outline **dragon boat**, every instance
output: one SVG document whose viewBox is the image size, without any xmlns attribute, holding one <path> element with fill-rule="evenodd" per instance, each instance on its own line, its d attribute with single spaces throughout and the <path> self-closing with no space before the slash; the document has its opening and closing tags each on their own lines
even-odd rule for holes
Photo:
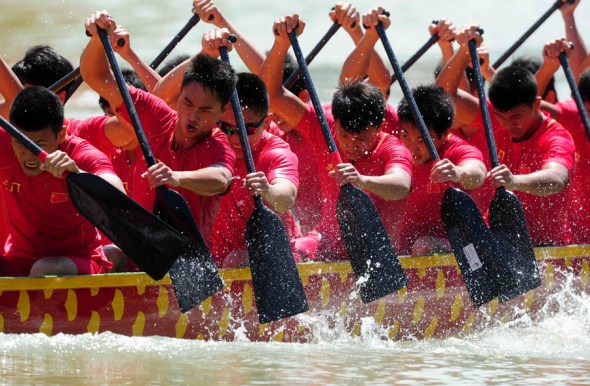
<svg viewBox="0 0 590 386">
<path fill-rule="evenodd" d="M 77 334 L 111 332 L 128 336 L 155 336 L 220 341 L 247 340 L 251 341 L 312 342 L 318 340 L 319 328 L 343 328 L 353 336 L 361 335 L 365 328 L 372 328 L 385 339 L 397 340 L 439 338 L 462 335 L 499 323 L 506 323 L 528 314 L 534 321 L 545 317 L 551 309 L 554 295 L 565 289 L 587 295 L 590 291 L 590 245 L 536 248 L 535 253 L 543 278 L 542 286 L 502 304 L 496 299 L 478 309 L 472 305 L 453 255 L 449 254 L 399 258 L 409 281 L 407 287 L 369 304 L 363 304 L 355 289 L 355 280 L 349 262 L 305 263 L 298 266 L 309 304 L 309 312 L 266 324 L 259 324 L 249 268 L 219 270 L 225 287 L 186 314 L 180 311 L 168 276 L 156 282 L 144 273 L 126 273 L 84 276 L 29 278 L 0 278 L 0 332 L 11 333 Z"/>
</svg>

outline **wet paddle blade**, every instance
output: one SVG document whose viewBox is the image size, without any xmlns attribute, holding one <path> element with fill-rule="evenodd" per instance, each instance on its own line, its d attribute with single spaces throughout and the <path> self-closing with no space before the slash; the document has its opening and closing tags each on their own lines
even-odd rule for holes
<svg viewBox="0 0 590 386">
<path fill-rule="evenodd" d="M 521 203 L 517 196 L 504 188 L 499 188 L 496 192 L 489 209 L 489 218 L 490 228 L 495 237 L 503 243 L 512 246 L 512 254 L 503 255 L 502 263 L 508 273 L 513 278 L 515 285 L 511 288 L 500 292 L 500 300 L 505 301 L 529 291 L 541 285 L 540 273 L 538 269 L 531 239 Z"/>
<path fill-rule="evenodd" d="M 175 261 L 170 270 L 170 275 L 179 305 L 182 312 L 187 312 L 206 299 L 223 288 L 223 282 L 218 273 L 211 254 L 204 241 L 196 225 L 187 203 L 179 193 L 162 186 L 157 189 L 154 204 L 154 213 L 161 219 L 169 225 L 180 232 L 191 241 L 193 247 L 190 254 L 186 254 Z"/>
<path fill-rule="evenodd" d="M 306 296 L 295 262 L 285 227 L 280 218 L 273 212 L 263 205 L 257 205 L 247 224 L 246 231 L 247 246 L 257 308 L 259 315 L 259 322 L 263 324 L 307 311 L 308 307 Z"/>
<path fill-rule="evenodd" d="M 188 239 L 162 221 L 123 193 L 101 178 L 89 173 L 70 173 L 66 178 L 69 194 L 75 207 L 95 226 L 100 230 L 143 270 L 150 276 L 156 280 L 161 280 L 171 267 L 177 258 L 184 255 L 190 247 L 190 243 Z"/>
<path fill-rule="evenodd" d="M 493 263 L 495 256 L 499 253 L 496 242 L 471 197 L 463 191 L 453 188 L 447 188 L 444 194 L 441 209 L 442 219 L 458 265 L 461 271 L 463 279 L 474 306 L 478 307 L 490 301 L 499 295 L 500 290 L 496 268 Z"/>
<path fill-rule="evenodd" d="M 368 303 L 394 292 L 406 286 L 407 278 L 399 261 L 390 239 L 383 225 L 372 200 L 365 192 L 349 184 L 348 184 L 342 187 L 338 200 L 336 212 L 342 235 L 357 283 L 359 293 L 363 302 Z"/>
</svg>

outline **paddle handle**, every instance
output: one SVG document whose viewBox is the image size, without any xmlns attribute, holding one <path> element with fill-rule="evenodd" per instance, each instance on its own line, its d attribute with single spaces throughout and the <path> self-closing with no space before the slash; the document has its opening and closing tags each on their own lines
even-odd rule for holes
<svg viewBox="0 0 590 386">
<path fill-rule="evenodd" d="M 253 158 L 243 117 L 238 94 L 235 85 L 234 85 L 230 99 L 232 108 L 238 129 L 241 147 L 246 164 L 247 173 L 255 173 L 256 171 Z M 221 45 L 220 50 L 220 55 L 222 60 L 230 65 L 230 63 L 227 47 Z M 262 197 L 258 196 L 254 196 L 255 205 L 259 207 L 263 204 Z M 237 40 L 237 36 L 232 34 L 227 39 L 234 44 Z"/>
<path fill-rule="evenodd" d="M 381 23 L 378 23 L 375 27 L 384 47 L 384 48 L 393 68 L 395 74 L 398 80 L 404 96 L 410 108 L 412 115 L 424 141 L 430 155 L 435 160 L 439 160 L 440 158 L 420 112 L 401 68 L 393 51 L 384 29 Z"/>
<path fill-rule="evenodd" d="M 563 0 L 556 0 L 554 4 L 527 30 L 501 57 L 493 64 L 493 68 L 498 68 L 520 47 L 528 38 L 531 35 L 558 9 L 565 3 Z M 567 3 L 572 4 L 576 1 L 574 0 L 567 0 Z"/>
<path fill-rule="evenodd" d="M 34 142 L 15 127 L 3 117 L 0 114 L 0 126 L 9 133 L 12 137 L 16 139 L 31 152 L 36 156 L 44 163 L 46 159 L 49 154 L 45 151 Z"/>
<path fill-rule="evenodd" d="M 401 70 L 405 73 L 415 62 L 435 44 L 440 40 L 440 36 L 436 33 L 430 37 L 426 43 L 401 66 Z M 391 78 L 390 85 L 397 81 L 397 75 L 393 74 Z M 432 23 L 434 24 L 438 24 L 439 20 L 433 20 Z"/>
<path fill-rule="evenodd" d="M 200 18 L 197 14 L 193 14 L 193 15 L 186 24 L 173 38 L 168 44 L 160 53 L 149 65 L 154 71 L 172 51 L 176 46 L 188 33 L 200 20 Z"/>
<path fill-rule="evenodd" d="M 497 153 L 491 120 L 484 87 L 475 39 L 470 39 L 468 43 L 469 50 L 474 73 L 478 92 L 480 109 L 482 115 L 488 148 L 492 167 L 494 168 L 500 165 Z"/>
<path fill-rule="evenodd" d="M 59 93 L 61 91 L 66 87 L 73 81 L 78 77 L 80 76 L 80 67 L 77 67 L 77 68 L 70 72 L 50 86 L 48 89 L 53 92 L 55 93 Z"/>
<path fill-rule="evenodd" d="M 590 121 L 583 101 L 581 95 L 577 86 L 568 60 L 565 53 L 561 52 L 559 55 L 559 59 L 567 80 L 569 86 L 572 94 L 580 115 L 583 125 L 587 135 L 588 140 L 590 143 Z"/>
<path fill-rule="evenodd" d="M 151 150 L 140 121 L 137 112 L 133 103 L 128 89 L 114 53 L 112 46 L 108 37 L 107 32 L 99 27 L 97 27 L 98 33 L 106 53 L 107 58 L 109 62 L 125 105 L 128 111 L 135 133 L 137 137 L 144 156 L 149 167 L 156 164 L 156 160 Z"/>
<path fill-rule="evenodd" d="M 328 124 L 315 87 L 305 60 L 295 32 L 291 30 L 288 34 L 297 61 L 302 72 L 304 81 L 320 124 L 321 129 L 327 144 L 330 153 L 335 153 L 334 156 L 338 164 L 342 162 L 338 152 L 335 142 Z"/>
<path fill-rule="evenodd" d="M 316 45 L 305 58 L 306 65 L 309 65 L 321 50 L 336 32 L 340 29 L 341 25 L 336 21 L 325 34 Z M 301 69 L 299 68 L 291 74 L 283 84 L 286 89 L 290 89 L 296 82 L 300 78 L 301 74 Z"/>
</svg>

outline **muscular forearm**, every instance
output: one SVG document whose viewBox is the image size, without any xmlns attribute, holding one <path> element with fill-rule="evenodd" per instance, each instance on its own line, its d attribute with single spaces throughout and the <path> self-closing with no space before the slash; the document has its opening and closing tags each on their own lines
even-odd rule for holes
<svg viewBox="0 0 590 386">
<path fill-rule="evenodd" d="M 460 176 L 458 183 L 465 189 L 475 189 L 480 187 L 483 183 L 485 179 L 486 171 L 485 165 L 480 162 L 470 162 L 470 163 L 456 167 Z"/>
<path fill-rule="evenodd" d="M 153 92 L 155 87 L 161 79 L 160 75 L 146 63 L 137 55 L 135 51 L 131 50 L 123 59 L 129 63 L 136 72 L 145 86 L 149 92 Z"/>
<path fill-rule="evenodd" d="M 587 49 L 581 36 L 577 28 L 574 16 L 575 15 L 572 14 L 568 15 L 564 15 L 564 19 L 566 34 L 566 39 L 574 45 L 570 59 L 572 71 L 576 79 L 578 79 L 580 74 L 584 71 L 583 63 L 588 54 Z"/>
<path fill-rule="evenodd" d="M 224 167 L 209 167 L 193 171 L 180 171 L 176 172 L 179 183 L 179 186 L 186 189 L 203 196 L 210 196 L 226 192 L 230 184 L 231 178 L 231 172 Z"/>
<path fill-rule="evenodd" d="M 23 88 L 22 84 L 12 70 L 2 58 L 0 58 L 0 95 L 4 97 L 5 101 L 4 103 L 0 105 L 0 112 L 3 116 L 8 117 L 8 114 L 12 101 L 16 96 Z"/>
<path fill-rule="evenodd" d="M 569 179 L 569 175 L 566 170 L 565 174 L 556 172 L 552 170 L 544 169 L 529 174 L 515 175 L 514 174 L 513 183 L 505 187 L 511 190 L 525 192 L 537 196 L 546 196 L 561 193 L 567 184 Z"/>
<path fill-rule="evenodd" d="M 362 185 L 361 187 L 366 190 L 385 200 L 398 200 L 407 197 L 411 187 L 411 176 L 405 171 L 400 169 L 384 175 L 378 176 L 364 176 Z"/>
<path fill-rule="evenodd" d="M 100 95 L 107 100 L 113 109 L 117 108 L 122 105 L 123 101 L 122 97 L 114 77 L 111 71 L 101 42 L 98 36 L 91 38 L 83 52 L 80 59 L 80 68 L 82 77 L 87 84 Z"/>
<path fill-rule="evenodd" d="M 280 214 L 284 213 L 293 208 L 297 194 L 297 187 L 290 181 L 283 179 L 276 179 L 271 183 L 269 191 L 261 195 L 266 204 L 274 211 Z"/>
<path fill-rule="evenodd" d="M 265 59 L 264 54 L 251 43 L 237 28 L 224 17 L 219 17 L 220 20 L 214 23 L 219 28 L 227 28 L 230 33 L 235 34 L 238 38 L 237 42 L 233 43 L 233 47 L 235 47 L 240 57 L 250 72 L 258 75 Z"/>
<path fill-rule="evenodd" d="M 192 59 L 188 59 L 177 66 L 162 78 L 154 88 L 153 94 L 165 101 L 169 106 L 175 110 L 177 109 L 177 103 L 182 87 L 183 76 L 191 60 Z"/>
</svg>

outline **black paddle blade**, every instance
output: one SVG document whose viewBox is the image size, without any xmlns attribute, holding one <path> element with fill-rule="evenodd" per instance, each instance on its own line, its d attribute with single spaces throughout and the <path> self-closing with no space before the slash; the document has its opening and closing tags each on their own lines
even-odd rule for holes
<svg viewBox="0 0 590 386">
<path fill-rule="evenodd" d="M 169 272 L 180 308 L 182 312 L 187 312 L 206 299 L 223 288 L 223 282 L 218 273 L 211 254 L 204 241 L 196 225 L 187 203 L 179 193 L 162 186 L 157 189 L 154 204 L 154 213 L 161 219 L 169 225 L 180 232 L 190 240 L 193 247 L 190 254 L 186 254 L 175 261 Z"/>
<path fill-rule="evenodd" d="M 177 258 L 187 253 L 190 246 L 190 241 L 123 193 L 101 178 L 89 173 L 69 173 L 66 179 L 69 194 L 75 207 L 96 227 L 100 230 L 143 270 L 150 276 L 156 280 L 161 280 L 171 267 Z"/>
<path fill-rule="evenodd" d="M 503 285 L 498 280 L 507 276 L 497 274 L 497 268 L 494 263 L 497 256 L 501 256 L 497 243 L 482 217 L 474 202 L 468 194 L 455 188 L 449 188 L 445 191 L 441 206 L 441 213 L 443 222 L 464 281 L 474 306 L 478 307 L 490 301 L 499 295 L 501 287 L 508 287 L 512 284 L 509 282 Z"/>
<path fill-rule="evenodd" d="M 503 265 L 503 271 L 508 272 L 514 282 L 514 286 L 500 292 L 500 300 L 505 301 L 522 294 L 541 285 L 540 273 L 538 269 L 531 239 L 521 203 L 517 196 L 504 188 L 498 188 L 489 208 L 489 220 L 491 231 L 501 245 L 506 245 L 503 249 L 511 253 L 501 255 L 502 259 L 499 263 Z"/>
<path fill-rule="evenodd" d="M 365 192 L 347 183 L 342 188 L 338 199 L 336 213 L 342 235 L 356 280 L 361 299 L 364 303 L 368 303 L 394 292 L 407 285 L 407 278 L 399 261 L 390 239 L 387 234 L 372 200 Z"/>
<path fill-rule="evenodd" d="M 247 246 L 257 308 L 259 316 L 259 322 L 263 324 L 307 311 L 308 307 L 306 296 L 295 262 L 285 227 L 280 218 L 273 212 L 263 205 L 257 205 L 247 224 L 246 231 Z"/>
</svg>

